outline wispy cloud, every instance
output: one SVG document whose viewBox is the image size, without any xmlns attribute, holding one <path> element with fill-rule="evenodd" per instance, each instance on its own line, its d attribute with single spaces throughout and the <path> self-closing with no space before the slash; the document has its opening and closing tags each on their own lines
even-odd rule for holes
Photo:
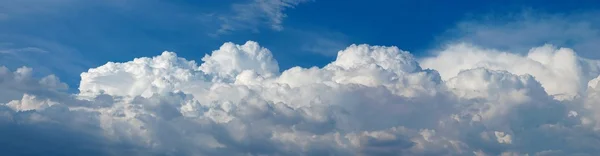
<svg viewBox="0 0 600 156">
<path fill-rule="evenodd" d="M 0 54 L 13 54 L 13 55 L 25 53 L 45 53 L 49 52 L 45 50 L 40 48 L 35 47 L 31 47 L 15 48 L 9 48 L 1 47 L 1 44 L 0 47 Z"/>
<path fill-rule="evenodd" d="M 148 33 L 144 33 L 145 29 L 159 30 L 172 32 L 172 26 L 166 24 L 176 23 L 180 25 L 192 25 L 188 23 L 182 24 L 182 21 L 193 21 L 177 15 L 181 15 L 188 12 L 179 12 L 180 7 L 173 5 L 168 2 L 144 2 L 136 0 L 120 1 L 115 0 L 82 2 L 75 0 L 58 0 L 54 1 L 36 0 L 11 1 L 6 0 L 0 0 L 0 62 L 10 68 L 17 68 L 24 65 L 32 67 L 43 73 L 55 73 L 71 83 L 78 82 L 78 74 L 91 66 L 97 61 L 103 63 L 105 58 L 99 58 L 96 54 L 100 53 L 105 56 L 112 55 L 112 59 L 119 58 L 113 56 L 127 55 L 130 51 L 127 47 L 150 47 L 160 40 Z M 177 31 L 184 31 L 192 34 L 194 31 L 187 29 Z M 140 46 L 128 46 L 133 44 L 140 44 Z M 6 17 L 2 21 L 2 14 Z M 130 16 L 141 15 L 134 17 Z"/>
<path fill-rule="evenodd" d="M 286 9 L 293 8 L 299 4 L 311 1 L 312 0 L 254 0 L 247 3 L 237 3 L 231 5 L 232 12 L 229 14 L 215 16 L 221 24 L 215 35 L 223 34 L 240 30 L 249 30 L 258 32 L 260 28 L 266 26 L 273 30 L 279 31 L 283 30 L 283 19 L 287 16 L 284 12 Z"/>
<path fill-rule="evenodd" d="M 0 40 L 5 42 L 0 43 L 0 61 L 4 65 L 10 68 L 16 68 L 21 66 L 25 66 L 35 67 L 41 74 L 55 73 L 59 75 L 71 75 L 83 71 L 86 67 L 91 66 L 90 62 L 81 55 L 77 50 L 56 42 L 44 39 L 32 37 L 18 36 L 0 35 L 3 39 Z M 71 77 L 67 77 L 67 81 L 76 81 Z M 9 42 L 5 41 L 7 40 L 12 40 Z"/>
<path fill-rule="evenodd" d="M 552 44 L 560 46 L 565 46 L 573 48 L 578 54 L 593 58 L 600 58 L 600 53 L 596 52 L 600 47 L 600 19 L 594 17 L 600 16 L 600 12 L 592 12 L 559 14 L 543 13 L 535 12 L 528 10 L 517 14 L 505 15 L 490 15 L 461 22 L 458 23 L 456 28 L 444 35 L 444 40 L 449 40 L 453 42 L 466 42 L 478 45 L 521 53 L 527 53 L 530 47 L 546 44 Z"/>
</svg>

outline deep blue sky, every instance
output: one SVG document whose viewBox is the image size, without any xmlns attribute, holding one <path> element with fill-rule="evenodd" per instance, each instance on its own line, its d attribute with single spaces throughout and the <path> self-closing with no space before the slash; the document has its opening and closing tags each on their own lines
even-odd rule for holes
<svg viewBox="0 0 600 156">
<path fill-rule="evenodd" d="M 375 45 L 397 46 L 402 49 L 410 51 L 417 56 L 425 55 L 427 50 L 440 44 L 449 37 L 445 33 L 454 28 L 461 21 L 476 19 L 484 19 L 489 16 L 500 17 L 505 15 L 518 14 L 526 10 L 533 12 L 555 13 L 584 12 L 600 8 L 600 3 L 596 0 L 565 1 L 561 0 L 505 0 L 501 1 L 481 0 L 462 0 L 452 1 L 430 0 L 409 1 L 395 0 L 372 0 L 368 1 L 350 0 L 317 0 L 300 4 L 282 11 L 288 16 L 282 19 L 281 30 L 273 30 L 264 19 L 256 18 L 257 23 L 243 23 L 234 30 L 226 33 L 215 35 L 224 22 L 217 17 L 235 17 L 235 4 L 248 4 L 253 1 L 187 1 L 183 0 L 165 1 L 154 0 L 146 1 L 137 0 L 119 1 L 114 0 L 96 1 L 57 0 L 53 1 L 29 0 L 0 0 L 0 52 L 0 64 L 13 68 L 24 66 L 34 67 L 43 74 L 55 73 L 69 84 L 72 88 L 76 88 L 79 78 L 79 73 L 111 61 L 121 62 L 131 60 L 136 57 L 144 57 L 155 56 L 166 50 L 176 52 L 182 57 L 198 61 L 206 54 L 216 49 L 223 43 L 229 41 L 241 44 L 248 40 L 256 41 L 273 52 L 282 70 L 294 66 L 321 66 L 333 60 L 337 51 L 353 43 L 365 43 Z"/>
</svg>

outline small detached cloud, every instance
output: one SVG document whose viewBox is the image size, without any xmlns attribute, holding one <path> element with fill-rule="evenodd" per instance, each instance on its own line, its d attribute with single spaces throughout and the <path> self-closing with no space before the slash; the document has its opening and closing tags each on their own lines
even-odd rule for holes
<svg viewBox="0 0 600 156">
<path fill-rule="evenodd" d="M 233 31 L 244 30 L 251 30 L 256 32 L 263 27 L 267 27 L 273 30 L 278 31 L 283 30 L 283 20 L 287 16 L 284 12 L 286 9 L 293 8 L 300 4 L 312 1 L 313 0 L 252 0 L 249 2 L 232 4 L 231 8 L 232 13 L 224 15 L 211 15 L 207 17 L 217 17 L 220 23 L 220 27 L 216 33 L 216 35 L 225 34 Z"/>
<path fill-rule="evenodd" d="M 158 56 L 137 58 L 127 62 L 110 62 L 82 73 L 78 93 L 69 94 L 62 91 L 66 86 L 53 76 L 36 79 L 31 68 L 21 68 L 14 71 L 0 67 L 0 87 L 11 94 L 0 94 L 0 130 L 3 144 L 0 148 L 4 155 L 22 155 L 31 154 L 62 155 L 92 154 L 101 155 L 522 155 L 538 155 L 569 154 L 592 155 L 599 152 L 600 109 L 596 105 L 600 102 L 597 70 L 600 66 L 597 61 L 580 57 L 571 49 L 548 45 L 532 48 L 527 56 L 464 44 L 450 45 L 433 57 L 417 60 L 408 52 L 395 47 L 356 44 L 339 51 L 336 60 L 323 67 L 281 69 L 269 50 L 252 41 L 242 44 L 226 43 L 199 62 L 182 58 L 173 52 L 165 52 Z"/>
</svg>

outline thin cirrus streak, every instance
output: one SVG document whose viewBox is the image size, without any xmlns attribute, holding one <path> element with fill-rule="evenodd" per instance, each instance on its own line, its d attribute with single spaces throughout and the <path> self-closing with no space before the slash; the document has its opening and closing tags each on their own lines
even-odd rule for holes
<svg viewBox="0 0 600 156">
<path fill-rule="evenodd" d="M 1 144 L 11 141 L 11 146 L 0 146 L 1 150 L 19 154 L 57 154 L 61 155 L 93 153 L 100 155 L 520 155 L 536 155 L 593 154 L 600 151 L 596 145 L 600 118 L 597 78 L 599 65 L 598 61 L 579 57 L 573 50 L 546 45 L 532 48 L 526 56 L 464 44 L 449 45 L 433 57 L 418 59 L 396 47 L 352 45 L 338 52 L 336 60 L 323 67 L 280 69 L 269 50 L 250 40 L 242 45 L 227 43 L 203 58 L 201 63 L 178 57 L 174 52 L 163 52 L 160 56 L 138 58 L 128 62 L 116 63 L 110 62 L 81 74 L 79 93 L 71 94 L 65 93 L 66 87 L 55 75 L 37 79 L 30 68 L 22 68 L 15 71 L 0 67 L 0 81 L 1 95 L 0 116 Z"/>
</svg>

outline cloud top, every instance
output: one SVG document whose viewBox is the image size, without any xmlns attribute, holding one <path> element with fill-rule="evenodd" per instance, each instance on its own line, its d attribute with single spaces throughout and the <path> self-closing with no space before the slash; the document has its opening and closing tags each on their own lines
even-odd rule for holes
<svg viewBox="0 0 600 156">
<path fill-rule="evenodd" d="M 68 94 L 63 91 L 68 87 L 53 75 L 38 79 L 31 68 L 22 68 L 12 71 L 0 67 L 0 85 L 3 89 L 0 104 L 0 128 L 12 147 L 0 147 L 20 155 L 24 152 L 15 149 L 29 149 L 45 142 L 57 142 L 47 148 L 32 149 L 31 153 L 66 154 L 61 150 L 49 150 L 63 145 L 72 147 L 71 153 L 97 153 L 101 155 L 373 155 L 512 155 L 594 154 L 600 151 L 594 144 L 600 141 L 596 136 L 600 119 L 598 89 L 599 61 L 581 58 L 574 50 L 547 45 L 532 48 L 527 55 L 518 54 L 464 44 L 449 45 L 434 56 L 418 60 L 409 53 L 398 48 L 363 44 L 350 46 L 338 52 L 337 59 L 323 67 L 281 69 L 269 50 L 252 41 L 241 45 L 227 43 L 203 58 L 201 64 L 179 57 L 173 52 L 164 52 L 158 56 L 137 58 L 132 61 L 118 63 L 110 62 L 82 73 L 78 94 Z M 74 139 L 56 138 L 60 134 L 71 134 Z M 28 139 L 19 138 L 42 130 Z"/>
</svg>

